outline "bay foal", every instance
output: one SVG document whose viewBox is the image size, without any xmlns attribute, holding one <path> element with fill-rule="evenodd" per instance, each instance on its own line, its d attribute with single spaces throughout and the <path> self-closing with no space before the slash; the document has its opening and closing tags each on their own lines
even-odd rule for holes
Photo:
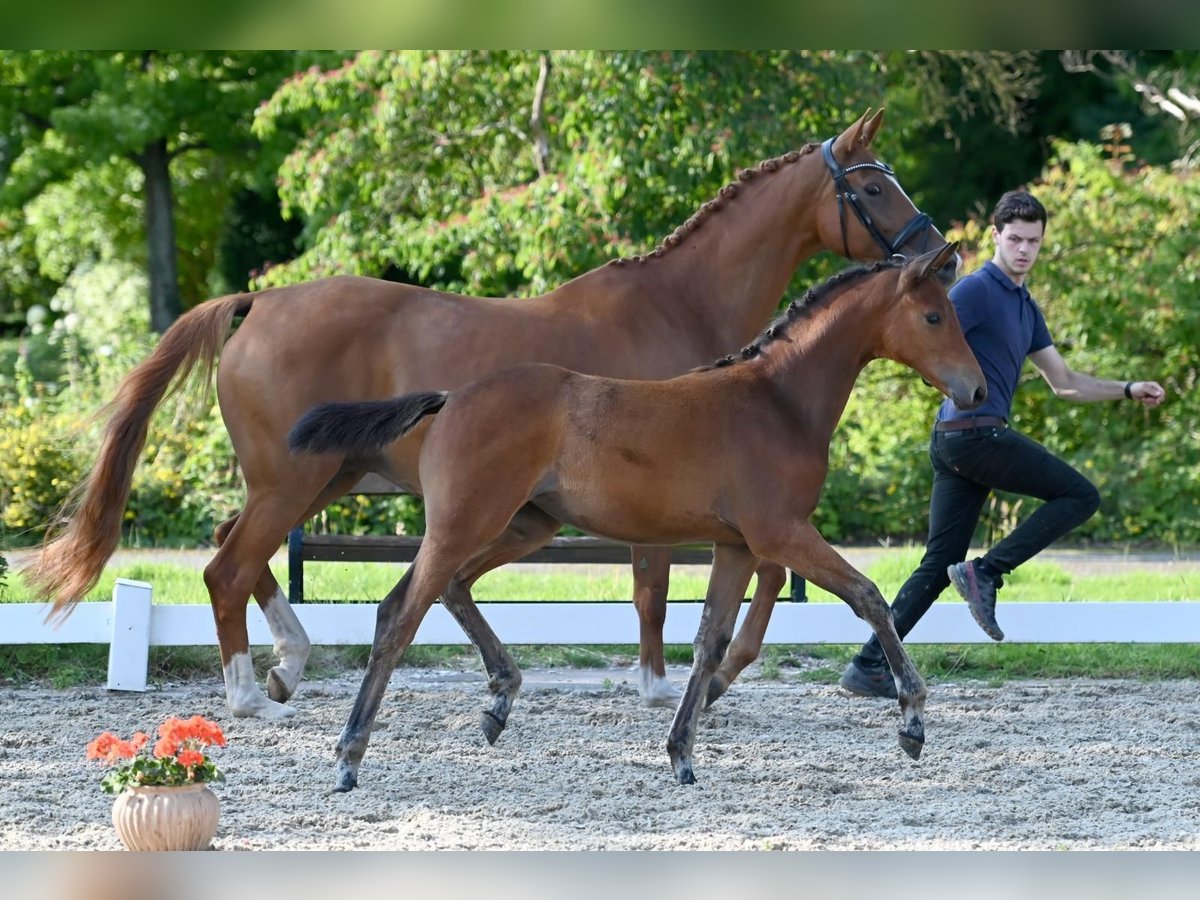
<svg viewBox="0 0 1200 900">
<path fill-rule="evenodd" d="M 404 434 L 424 430 L 418 469 L 428 526 L 416 560 L 381 604 L 366 674 L 338 746 L 336 791 L 348 791 L 357 784 L 358 770 L 391 673 L 427 611 L 439 597 L 456 618 L 475 607 L 469 589 L 480 575 L 545 543 L 565 521 L 589 533 L 631 543 L 714 542 L 714 561 L 688 681 L 666 744 L 677 781 L 694 782 L 692 751 L 696 727 L 708 686 L 730 640 L 741 599 L 759 558 L 776 560 L 844 600 L 879 636 L 896 681 L 903 720 L 899 743 L 915 759 L 923 747 L 925 686 L 897 636 L 888 606 L 874 584 L 850 566 L 823 540 L 810 521 L 827 472 L 829 442 L 859 372 L 872 358 L 885 357 L 911 366 L 963 409 L 975 408 L 987 395 L 983 375 L 963 336 L 945 290 L 934 274 L 954 256 L 956 245 L 947 245 L 904 264 L 889 261 L 838 275 L 809 293 L 738 356 L 666 381 L 630 381 L 584 375 L 544 363 L 510 367 L 452 392 L 420 392 L 381 402 L 321 405 L 304 416 L 289 435 L 291 449 L 325 461 L 330 468 L 377 471 L 389 477 L 398 466 L 411 466 Z M 499 642 L 479 646 L 490 674 L 493 702 L 480 721 L 491 743 L 505 726 L 520 681 Z"/>
</svg>

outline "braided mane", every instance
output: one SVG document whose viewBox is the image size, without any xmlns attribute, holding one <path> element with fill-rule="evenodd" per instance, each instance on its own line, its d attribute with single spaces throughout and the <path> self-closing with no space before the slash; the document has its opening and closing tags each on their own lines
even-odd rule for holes
<svg viewBox="0 0 1200 900">
<path fill-rule="evenodd" d="M 762 161 L 755 167 L 741 170 L 737 173 L 736 180 L 727 184 L 719 190 L 717 196 L 703 204 L 694 214 L 661 242 L 654 250 L 647 254 L 611 260 L 607 265 L 619 266 L 631 263 L 643 263 L 652 258 L 658 258 L 682 242 L 729 202 L 737 196 L 740 186 L 739 182 L 746 182 L 764 175 L 770 175 L 795 162 L 818 148 L 818 144 L 808 143 L 798 150 L 789 151 L 783 155 Z"/>
<path fill-rule="evenodd" d="M 903 260 L 888 259 L 875 262 L 868 266 L 854 266 L 835 274 L 819 285 L 810 288 L 797 300 L 793 300 L 767 327 L 755 340 L 737 353 L 722 357 L 711 364 L 692 369 L 691 372 L 702 372 L 726 367 L 741 361 L 752 359 L 760 355 L 768 345 L 786 336 L 794 322 L 810 317 L 815 307 L 842 288 L 862 278 L 886 269 L 901 268 L 904 264 Z"/>
</svg>

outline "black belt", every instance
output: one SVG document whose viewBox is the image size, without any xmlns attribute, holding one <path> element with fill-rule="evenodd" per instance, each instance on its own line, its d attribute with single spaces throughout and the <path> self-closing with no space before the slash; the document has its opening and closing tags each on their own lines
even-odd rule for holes
<svg viewBox="0 0 1200 900">
<path fill-rule="evenodd" d="M 981 416 L 983 417 L 966 418 L 951 420 L 938 421 L 935 426 L 935 431 L 942 432 L 952 432 L 980 428 L 1000 428 L 1007 427 L 1007 421 L 1003 418 L 991 416 Z"/>
</svg>

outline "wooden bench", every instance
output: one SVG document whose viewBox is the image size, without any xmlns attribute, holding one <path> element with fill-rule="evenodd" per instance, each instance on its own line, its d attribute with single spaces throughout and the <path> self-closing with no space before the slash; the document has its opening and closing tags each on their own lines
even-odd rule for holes
<svg viewBox="0 0 1200 900">
<path fill-rule="evenodd" d="M 421 543 L 421 536 L 399 535 L 348 535 L 311 533 L 303 526 L 298 526 L 288 535 L 288 596 L 291 603 L 304 603 L 304 564 L 309 561 L 377 562 L 412 562 Z M 517 561 L 529 563 L 574 564 L 631 564 L 630 545 L 592 536 L 561 536 Z M 673 546 L 672 564 L 712 565 L 712 546 L 707 544 Z M 379 475 L 371 474 L 362 479 L 349 493 L 356 494 L 395 494 L 401 492 L 394 484 Z M 792 572 L 790 600 L 805 602 L 805 582 Z"/>
</svg>

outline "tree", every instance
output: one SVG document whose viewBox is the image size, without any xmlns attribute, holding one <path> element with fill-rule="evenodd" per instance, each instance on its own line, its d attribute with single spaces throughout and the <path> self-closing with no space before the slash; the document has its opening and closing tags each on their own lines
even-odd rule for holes
<svg viewBox="0 0 1200 900">
<path fill-rule="evenodd" d="M 1136 96 L 1149 114 L 1162 117 L 1176 126 L 1178 158 L 1183 165 L 1193 168 L 1200 160 L 1200 60 L 1194 52 L 1176 51 L 1143 51 L 1081 50 L 1061 52 L 1062 65 L 1067 72 L 1093 75 L 1104 81 Z"/>
<path fill-rule="evenodd" d="M 156 332 L 165 330 L 186 305 L 180 287 L 179 233 L 216 229 L 231 191 L 251 172 L 261 149 L 248 132 L 253 109 L 297 66 L 298 55 L 291 52 L 184 52 L 6 51 L 0 54 L 0 130 L 9 137 L 0 146 L 0 206 L 16 231 L 37 226 L 59 257 L 50 274 L 60 281 L 85 255 L 128 258 L 139 252 L 129 243 L 135 235 L 145 244 L 142 256 L 149 272 L 151 321 Z M 186 301 L 194 302 L 202 296 L 216 236 L 202 242 L 184 242 L 189 252 L 183 263 Z M 68 243 L 52 233 L 59 224 L 76 230 Z M 140 206 L 141 227 L 133 228 L 132 208 Z M 186 204 L 180 217 L 180 194 Z"/>
<path fill-rule="evenodd" d="M 313 68 L 285 84 L 259 111 L 254 128 L 264 138 L 287 126 L 304 134 L 279 171 L 285 212 L 302 220 L 305 250 L 298 258 L 267 273 L 260 283 L 275 284 L 340 272 L 380 275 L 476 294 L 503 295 L 539 293 L 610 258 L 647 252 L 729 181 L 737 169 L 835 133 L 869 107 L 889 106 L 881 152 L 898 152 L 907 136 L 961 101 L 946 92 L 946 71 L 960 72 L 1001 116 L 1018 103 L 1025 87 L 1021 77 L 999 80 L 978 75 L 1021 60 L 1020 55 L 787 51 L 749 52 L 443 52 L 363 53 L 333 72 Z M 813 280 L 813 267 L 800 274 L 801 283 Z M 905 177 L 919 200 L 921 187 Z"/>
</svg>

